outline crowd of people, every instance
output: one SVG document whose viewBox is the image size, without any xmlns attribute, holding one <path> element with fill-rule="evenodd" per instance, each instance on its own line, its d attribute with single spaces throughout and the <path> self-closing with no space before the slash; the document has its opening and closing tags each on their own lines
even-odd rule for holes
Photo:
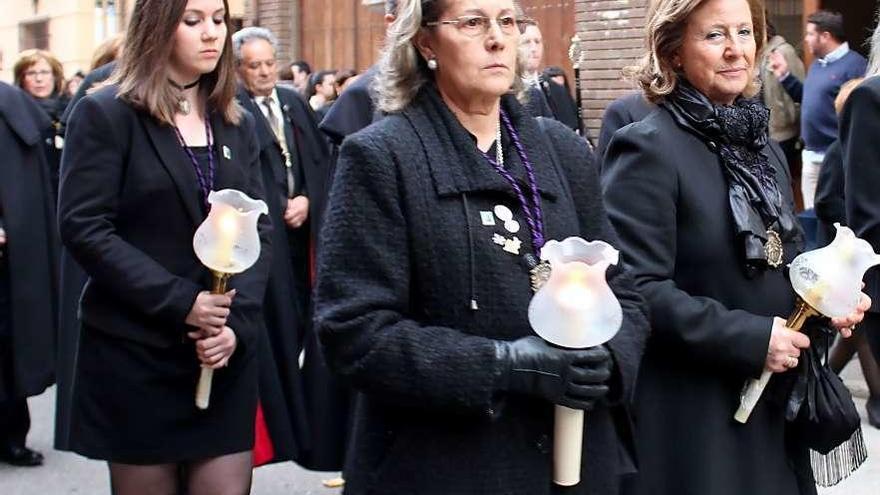
<svg viewBox="0 0 880 495">
<path fill-rule="evenodd" d="M 808 379 L 809 357 L 830 351 L 826 366 L 838 373 L 857 352 L 870 390 L 868 422 L 880 428 L 880 315 L 870 302 L 880 299 L 880 272 L 869 272 L 856 312 L 843 318 L 814 318 L 804 333 L 786 326 L 796 299 L 786 267 L 801 251 L 832 241 L 834 223 L 847 224 L 880 251 L 880 204 L 875 193 L 880 142 L 880 28 L 875 32 L 869 61 L 848 46 L 841 14 L 820 10 L 807 18 L 804 42 L 814 60 L 807 72 L 794 47 L 775 31 L 761 0 L 651 0 L 646 16 L 644 56 L 624 73 L 638 89 L 608 106 L 594 147 L 562 68 L 543 66 L 543 33 L 514 0 L 386 0 L 386 36 L 379 62 L 366 70 L 313 70 L 306 61 L 280 61 L 276 34 L 260 26 L 231 31 L 227 0 L 136 0 L 127 32 L 100 45 L 89 71 L 65 79 L 61 63 L 50 52 L 28 49 L 15 59 L 13 85 L 0 83 L 0 383 L 0 461 L 24 467 L 43 464 L 42 454 L 25 446 L 30 423 L 26 399 L 57 383 L 55 447 L 107 462 L 113 494 L 247 494 L 254 466 L 289 461 L 317 471 L 341 471 L 346 494 L 815 495 L 814 456 L 798 387 Z M 576 236 L 619 248 L 623 262 L 607 271 L 608 284 L 622 307 L 622 327 L 608 343 L 585 349 L 558 348 L 537 337 L 529 325 L 528 304 L 539 287 L 544 243 Z M 211 292 L 212 275 L 193 252 L 193 234 L 211 210 L 210 192 L 234 188 L 267 204 L 258 226 L 261 255 L 252 268 L 231 278 L 226 293 Z M 565 487 L 553 483 L 554 404 L 586 411 L 580 484 Z M 772 371 L 769 389 L 745 425 L 734 420 L 743 382 Z M 215 372 L 210 407 L 197 409 L 193 396 L 202 369 Z"/>
</svg>

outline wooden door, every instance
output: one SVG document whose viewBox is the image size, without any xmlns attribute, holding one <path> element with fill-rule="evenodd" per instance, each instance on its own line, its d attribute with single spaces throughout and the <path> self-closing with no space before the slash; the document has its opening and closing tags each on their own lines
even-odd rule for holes
<svg viewBox="0 0 880 495">
<path fill-rule="evenodd" d="M 376 61 L 385 30 L 382 12 L 363 6 L 361 0 L 301 0 L 301 39 L 300 50 L 301 58 L 309 63 L 315 71 L 326 69 L 354 69 L 360 71 L 367 68 Z"/>
</svg>

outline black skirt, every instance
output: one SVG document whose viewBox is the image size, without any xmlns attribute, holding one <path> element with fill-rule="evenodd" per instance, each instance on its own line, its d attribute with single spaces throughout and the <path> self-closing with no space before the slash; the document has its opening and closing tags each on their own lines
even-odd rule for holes
<svg viewBox="0 0 880 495">
<path fill-rule="evenodd" d="M 71 436 L 71 450 L 90 458 L 128 464 L 145 465 L 186 462 L 251 450 L 253 446 L 257 393 L 257 364 L 252 352 L 241 356 L 239 348 L 231 358 L 228 367 L 215 371 L 209 409 L 203 411 L 195 408 L 194 397 L 200 369 L 193 342 L 188 340 L 170 348 L 156 348 L 112 336 L 93 328 L 83 327 L 73 393 Z"/>
</svg>

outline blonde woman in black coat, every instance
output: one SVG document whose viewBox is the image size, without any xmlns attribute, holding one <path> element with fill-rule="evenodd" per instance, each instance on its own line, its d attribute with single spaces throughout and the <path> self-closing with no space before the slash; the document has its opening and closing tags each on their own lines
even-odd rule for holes
<svg viewBox="0 0 880 495">
<path fill-rule="evenodd" d="M 746 425 L 733 421 L 744 382 L 769 370 L 779 375 L 797 367 L 801 350 L 811 345 L 808 337 L 785 327 L 784 318 L 794 307 L 794 294 L 784 268 L 802 248 L 802 234 L 795 219 L 790 180 L 782 151 L 768 138 L 768 109 L 756 98 L 755 63 L 765 40 L 762 2 L 753 0 L 660 0 L 653 2 L 646 24 L 648 54 L 633 72 L 649 99 L 659 105 L 649 116 L 614 133 L 603 161 L 603 185 L 608 212 L 621 240 L 623 255 L 632 266 L 636 284 L 650 307 L 652 333 L 645 351 L 636 398 L 636 441 L 639 452 L 639 472 L 626 493 L 641 495 L 711 494 L 716 495 L 815 494 L 807 449 L 788 434 L 785 422 L 783 379 L 773 378 Z M 844 329 L 861 320 L 867 297 L 859 313 L 835 323 Z"/>
<path fill-rule="evenodd" d="M 493 494 L 536 495 L 558 493 L 551 483 L 553 404 L 588 410 L 581 483 L 566 493 L 615 494 L 620 474 L 633 470 L 627 414 L 642 345 L 647 331 L 641 300 L 622 271 L 614 268 L 607 277 L 624 310 L 624 327 L 607 345 L 584 350 L 565 350 L 547 345 L 531 331 L 526 314 L 531 295 L 529 268 L 544 240 L 578 235 L 587 239 L 617 242 L 604 213 L 595 169 L 584 141 L 561 124 L 548 120 L 545 133 L 509 91 L 520 79 L 516 71 L 519 24 L 516 3 L 510 0 L 438 1 L 401 1 L 379 74 L 379 106 L 389 116 L 347 140 L 343 145 L 322 234 L 316 300 L 316 323 L 331 367 L 360 391 L 345 474 L 347 494 Z"/>
<path fill-rule="evenodd" d="M 229 30 L 229 13 L 225 0 L 137 0 L 129 27 L 125 52 L 111 84 L 81 99 L 69 120 L 59 203 L 59 222 L 62 241 L 89 276 L 80 301 L 82 332 L 74 382 L 70 447 L 78 454 L 107 461 L 114 495 L 174 493 L 183 485 L 189 494 L 238 495 L 249 493 L 257 398 L 257 355 L 262 329 L 262 300 L 267 278 L 268 243 L 266 218 L 261 221 L 261 258 L 251 269 L 230 279 L 230 293 L 210 295 L 211 272 L 197 260 L 192 245 L 194 232 L 207 216 L 209 191 L 233 188 L 259 199 L 263 194 L 253 116 L 243 112 L 235 101 L 235 79 Z M 202 365 L 215 370 L 210 407 L 203 411 L 195 408 L 194 393 Z"/>
</svg>

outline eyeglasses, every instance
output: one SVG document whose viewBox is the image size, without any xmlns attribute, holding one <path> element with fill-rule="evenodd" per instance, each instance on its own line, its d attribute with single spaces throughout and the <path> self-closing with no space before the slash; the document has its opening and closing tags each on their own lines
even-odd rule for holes
<svg viewBox="0 0 880 495">
<path fill-rule="evenodd" d="M 24 72 L 24 76 L 28 78 L 34 78 L 38 76 L 45 77 L 53 76 L 53 72 L 50 70 L 29 70 Z"/>
<path fill-rule="evenodd" d="M 510 15 L 504 15 L 494 19 L 485 16 L 471 15 L 458 17 L 454 19 L 433 21 L 424 23 L 423 27 L 433 27 L 441 25 L 455 25 L 459 31 L 468 36 L 474 37 L 487 35 L 493 22 L 497 24 L 503 34 L 508 36 L 524 32 L 526 26 L 532 22 L 529 18 L 520 18 Z"/>
</svg>

